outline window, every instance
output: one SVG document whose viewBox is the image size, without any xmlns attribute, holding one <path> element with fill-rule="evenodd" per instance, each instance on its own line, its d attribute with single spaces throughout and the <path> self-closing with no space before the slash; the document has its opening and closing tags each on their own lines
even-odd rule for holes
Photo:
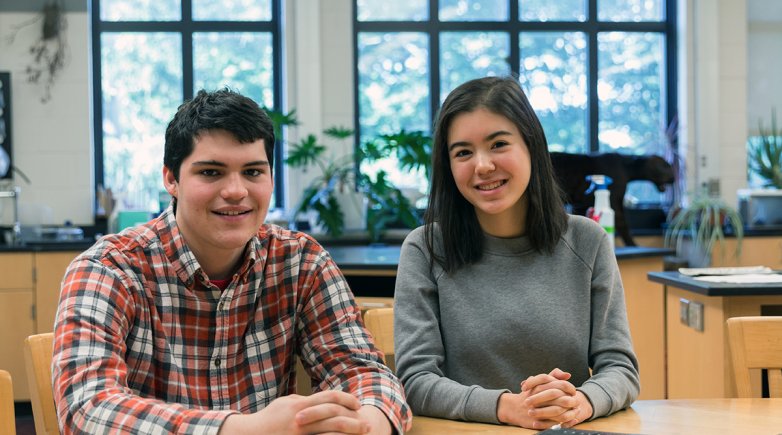
<svg viewBox="0 0 782 435">
<path fill-rule="evenodd" d="M 281 107 L 281 61 L 280 0 L 93 0 L 91 10 L 92 20 L 95 162 L 96 184 L 111 189 L 116 198 L 130 209 L 157 211 L 159 194 L 163 189 L 161 174 L 165 128 L 180 104 L 201 89 L 214 90 L 227 86 L 249 96 L 263 107 Z M 282 154 L 278 149 L 275 153 L 275 192 L 271 207 L 282 205 Z"/>
<path fill-rule="evenodd" d="M 516 74 L 542 122 L 551 150 L 576 153 L 605 152 L 665 155 L 664 130 L 676 112 L 675 58 L 675 0 L 402 0 L 394 2 L 383 0 L 355 0 L 356 90 L 357 99 L 356 122 L 360 143 L 382 134 L 401 129 L 431 131 L 433 116 L 449 92 L 464 81 L 483 76 Z M 367 173 L 383 168 L 398 185 L 426 192 L 427 182 L 422 175 L 411 177 L 396 170 L 393 161 L 360 168 Z M 663 202 L 663 198 L 651 183 L 637 182 L 629 186 L 628 193 L 642 201 Z"/>
</svg>

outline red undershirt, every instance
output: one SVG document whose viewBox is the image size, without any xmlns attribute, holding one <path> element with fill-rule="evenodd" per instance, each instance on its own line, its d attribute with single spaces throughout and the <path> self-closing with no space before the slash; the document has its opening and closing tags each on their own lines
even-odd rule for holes
<svg viewBox="0 0 782 435">
<path fill-rule="evenodd" d="M 210 280 L 211 284 L 215 285 L 216 286 L 221 290 L 225 290 L 230 283 L 231 279 L 229 277 L 228 279 L 218 280 Z"/>
</svg>

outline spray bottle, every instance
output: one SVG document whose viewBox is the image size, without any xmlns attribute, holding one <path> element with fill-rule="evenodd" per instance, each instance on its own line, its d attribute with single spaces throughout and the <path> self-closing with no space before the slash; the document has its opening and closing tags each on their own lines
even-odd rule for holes
<svg viewBox="0 0 782 435">
<path fill-rule="evenodd" d="M 611 247 L 614 248 L 615 238 L 615 212 L 610 206 L 610 192 L 607 187 L 613 182 L 610 177 L 603 175 L 589 175 L 585 179 L 590 182 L 590 186 L 586 192 L 588 194 L 594 191 L 595 201 L 594 207 L 589 208 L 586 216 L 599 223 L 608 234 Z"/>
</svg>

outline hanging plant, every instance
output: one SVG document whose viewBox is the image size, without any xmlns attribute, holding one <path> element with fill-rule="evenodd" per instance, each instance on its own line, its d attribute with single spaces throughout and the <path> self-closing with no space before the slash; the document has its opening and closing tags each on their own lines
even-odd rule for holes
<svg viewBox="0 0 782 435">
<path fill-rule="evenodd" d="M 64 8 L 62 0 L 52 0 L 46 2 L 36 17 L 17 26 L 9 37 L 9 42 L 13 42 L 17 33 L 23 28 L 41 22 L 41 35 L 35 39 L 29 50 L 32 60 L 25 70 L 29 82 L 37 84 L 42 83 L 44 87 L 44 93 L 40 101 L 45 103 L 51 99 L 51 89 L 56 78 L 65 66 L 67 55 L 67 44 L 65 32 L 68 24 L 64 14 Z"/>
</svg>

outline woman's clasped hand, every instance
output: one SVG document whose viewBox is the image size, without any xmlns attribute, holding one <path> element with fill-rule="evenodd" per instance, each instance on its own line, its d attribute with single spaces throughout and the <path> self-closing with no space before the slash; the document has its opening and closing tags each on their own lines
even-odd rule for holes
<svg viewBox="0 0 782 435">
<path fill-rule="evenodd" d="M 569 382 L 570 374 L 556 368 L 549 373 L 532 376 L 521 382 L 521 391 L 517 393 L 506 393 L 500 396 L 497 411 L 499 422 L 539 430 L 558 425 L 564 428 L 571 427 L 591 417 L 592 413 L 592 407 L 585 395 L 577 390 L 573 384 Z"/>
</svg>

